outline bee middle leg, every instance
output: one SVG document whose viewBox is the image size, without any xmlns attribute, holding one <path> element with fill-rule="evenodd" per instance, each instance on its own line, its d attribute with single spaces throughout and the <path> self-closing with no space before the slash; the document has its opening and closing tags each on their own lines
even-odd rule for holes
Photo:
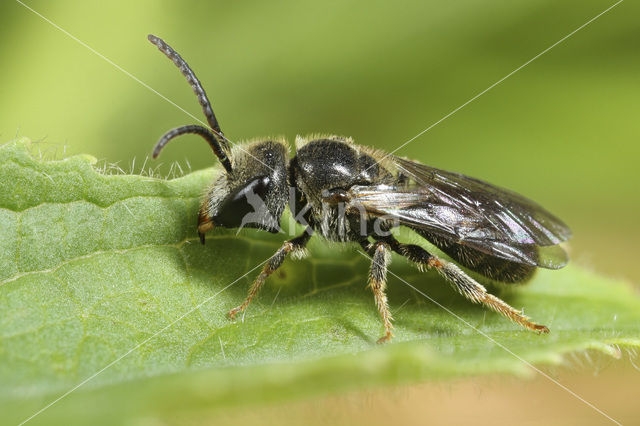
<svg viewBox="0 0 640 426">
<path fill-rule="evenodd" d="M 389 309 L 386 293 L 386 283 L 387 269 L 391 259 L 391 250 L 387 243 L 380 241 L 372 243 L 366 240 L 360 243 L 364 250 L 372 257 L 372 261 L 368 281 L 368 286 L 372 289 L 378 310 L 383 321 L 385 330 L 385 334 L 376 342 L 380 344 L 390 341 L 393 336 L 392 316 Z"/>
<path fill-rule="evenodd" d="M 526 328 L 541 333 L 547 333 L 550 331 L 546 326 L 537 324 L 531 321 L 520 311 L 512 307 L 499 298 L 487 292 L 486 288 L 469 276 L 456 265 L 441 259 L 429 253 L 424 249 L 417 245 L 400 243 L 392 237 L 384 240 L 390 247 L 395 252 L 417 264 L 418 268 L 422 270 L 429 268 L 433 268 L 451 284 L 457 292 L 469 300 L 475 303 L 480 303 L 487 307 L 504 316 L 510 320 Z"/>
<path fill-rule="evenodd" d="M 252 300 L 258 293 L 264 283 L 269 276 L 280 267 L 289 253 L 299 253 L 302 258 L 305 253 L 305 247 L 313 233 L 308 229 L 300 236 L 285 242 L 282 246 L 266 263 L 258 277 L 254 281 L 244 302 L 240 305 L 228 312 L 229 318 L 233 320 L 237 314 L 244 311 L 249 305 Z"/>
</svg>

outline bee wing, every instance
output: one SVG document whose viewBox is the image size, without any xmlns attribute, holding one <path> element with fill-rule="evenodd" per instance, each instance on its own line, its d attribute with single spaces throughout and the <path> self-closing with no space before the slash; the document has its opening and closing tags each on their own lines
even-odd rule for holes
<svg viewBox="0 0 640 426">
<path fill-rule="evenodd" d="M 458 244 L 465 245 L 490 255 L 511 261 L 554 269 L 564 266 L 568 260 L 566 253 L 557 244 L 568 239 L 572 233 L 563 222 L 534 202 L 516 193 L 467 176 L 434 168 L 396 157 L 392 160 L 404 182 L 399 186 L 354 186 L 349 190 L 351 203 L 360 205 L 370 214 L 390 217 L 409 227 L 422 229 Z M 537 246 L 537 250 L 530 249 Z"/>
</svg>

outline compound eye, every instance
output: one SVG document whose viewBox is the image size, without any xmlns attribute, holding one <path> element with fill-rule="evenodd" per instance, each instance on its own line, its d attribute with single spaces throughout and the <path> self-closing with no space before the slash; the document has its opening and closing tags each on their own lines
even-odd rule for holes
<svg viewBox="0 0 640 426">
<path fill-rule="evenodd" d="M 211 219 L 216 225 L 225 227 L 234 228 L 242 226 L 252 227 L 256 227 L 257 224 L 264 223 L 269 218 L 263 217 L 269 214 L 266 204 L 266 197 L 268 193 L 271 181 L 270 176 L 263 176 L 254 179 L 244 186 L 227 195 L 222 201 L 217 215 Z"/>
</svg>

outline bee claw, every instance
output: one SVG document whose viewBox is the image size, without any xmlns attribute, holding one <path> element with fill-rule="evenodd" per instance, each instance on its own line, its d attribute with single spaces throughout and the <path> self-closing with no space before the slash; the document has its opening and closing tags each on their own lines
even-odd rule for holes
<svg viewBox="0 0 640 426">
<path fill-rule="evenodd" d="M 539 334 L 548 334 L 550 331 L 551 330 L 547 327 L 543 325 L 534 324 L 534 331 L 535 331 Z"/>
<path fill-rule="evenodd" d="M 390 342 L 393 336 L 393 334 L 389 331 L 387 331 L 384 336 L 383 336 L 377 340 L 377 344 L 384 344 Z"/>
<path fill-rule="evenodd" d="M 242 311 L 243 310 L 239 307 L 237 307 L 229 311 L 227 315 L 230 320 L 235 321 L 236 318 L 235 318 L 238 313 Z"/>
</svg>

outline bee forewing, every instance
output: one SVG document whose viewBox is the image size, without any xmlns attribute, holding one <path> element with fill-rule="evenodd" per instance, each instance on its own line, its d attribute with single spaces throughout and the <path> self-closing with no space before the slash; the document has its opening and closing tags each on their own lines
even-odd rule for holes
<svg viewBox="0 0 640 426">
<path fill-rule="evenodd" d="M 482 228 L 494 229 L 501 240 L 535 244 L 539 246 L 551 246 L 567 240 L 571 235 L 570 229 L 558 218 L 533 201 L 514 192 L 471 177 L 430 167 L 416 162 L 395 157 L 391 160 L 400 173 L 405 175 L 412 183 L 415 188 L 431 195 L 431 203 L 445 206 L 458 211 L 461 216 L 477 217 L 484 222 Z"/>
<path fill-rule="evenodd" d="M 569 228 L 561 221 L 534 202 L 518 194 L 466 176 L 444 171 L 399 158 L 393 158 L 393 162 L 397 167 L 401 183 L 397 185 L 354 186 L 348 192 L 351 206 L 364 209 L 368 214 L 396 220 L 402 225 L 425 230 L 449 241 L 475 249 L 492 256 L 510 261 L 552 269 L 562 268 L 569 260 L 562 247 L 556 246 L 571 235 Z"/>
</svg>

